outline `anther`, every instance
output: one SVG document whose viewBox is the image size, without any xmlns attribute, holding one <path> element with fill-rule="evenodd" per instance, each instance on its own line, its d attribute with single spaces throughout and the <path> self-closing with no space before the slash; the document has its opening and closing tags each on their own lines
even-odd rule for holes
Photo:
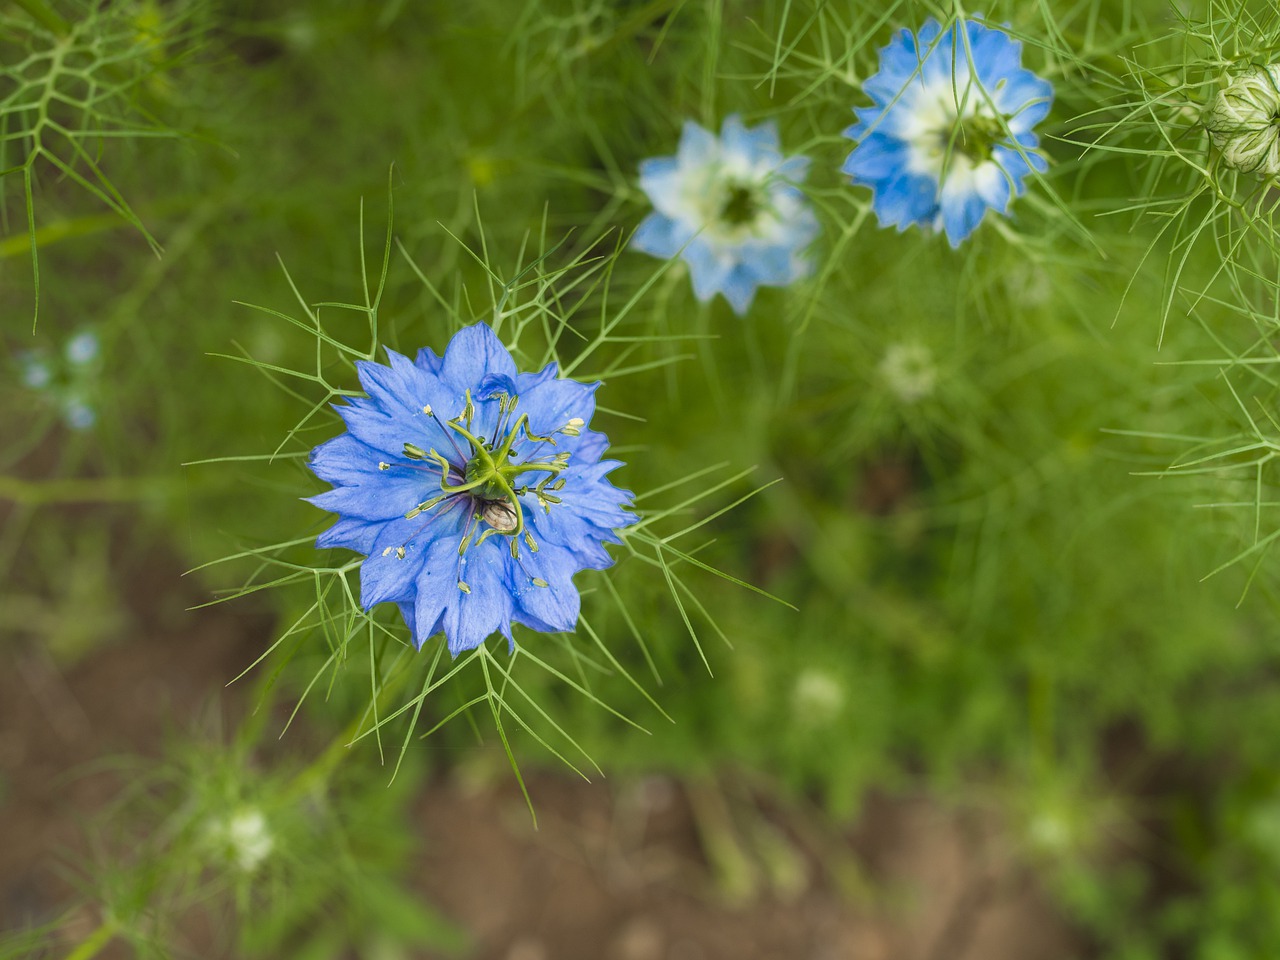
<svg viewBox="0 0 1280 960">
<path fill-rule="evenodd" d="M 533 578 L 532 581 L 533 585 L 537 587 L 545 588 L 549 586 L 548 582 L 540 578 Z"/>
<path fill-rule="evenodd" d="M 406 556 L 406 548 L 403 546 L 399 546 L 395 548 L 395 555 L 398 560 L 404 560 Z"/>
<path fill-rule="evenodd" d="M 378 464 L 378 470 L 383 471 L 390 469 L 390 464 L 386 462 L 380 461 Z"/>
<path fill-rule="evenodd" d="M 470 594 L 471 591 L 469 585 L 462 580 L 458 580 L 457 584 L 458 588 L 462 593 L 466 594 Z"/>
</svg>

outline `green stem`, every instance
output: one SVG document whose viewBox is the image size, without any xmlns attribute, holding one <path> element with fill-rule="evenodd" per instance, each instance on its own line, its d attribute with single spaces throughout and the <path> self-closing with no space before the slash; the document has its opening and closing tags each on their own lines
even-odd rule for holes
<svg viewBox="0 0 1280 960">
<path fill-rule="evenodd" d="M 16 6 L 24 10 L 38 23 L 57 36 L 64 37 L 70 32 L 70 24 L 53 10 L 49 5 L 41 0 L 13 0 Z"/>
<path fill-rule="evenodd" d="M 84 940 L 67 956 L 65 960 L 89 960 L 94 957 L 113 940 L 118 930 L 114 920 L 106 920 Z"/>
<path fill-rule="evenodd" d="M 293 777 L 281 795 L 287 803 L 292 803 L 326 782 L 340 763 L 350 752 L 350 748 L 367 717 L 358 716 L 349 722 L 324 751 L 306 767 Z M 413 671 L 404 669 L 384 683 L 378 694 L 384 696 L 397 690 Z"/>
</svg>

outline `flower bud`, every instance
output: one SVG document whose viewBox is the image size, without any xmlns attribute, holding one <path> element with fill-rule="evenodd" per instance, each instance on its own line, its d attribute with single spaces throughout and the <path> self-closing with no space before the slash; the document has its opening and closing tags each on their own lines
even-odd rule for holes
<svg viewBox="0 0 1280 960">
<path fill-rule="evenodd" d="M 1216 147 L 1221 151 L 1223 162 L 1238 170 L 1268 177 L 1280 174 L 1280 62 L 1264 66 L 1256 66 L 1235 79 L 1217 95 L 1205 115 L 1204 123 Z"/>
</svg>

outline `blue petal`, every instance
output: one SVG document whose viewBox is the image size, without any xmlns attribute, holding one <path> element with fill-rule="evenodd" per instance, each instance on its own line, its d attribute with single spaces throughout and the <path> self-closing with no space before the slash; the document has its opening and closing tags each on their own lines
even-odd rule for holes
<svg viewBox="0 0 1280 960">
<path fill-rule="evenodd" d="M 617 542 L 615 531 L 636 522 L 637 516 L 622 508 L 631 502 L 632 492 L 613 486 L 606 475 L 621 465 L 618 461 L 607 460 L 587 465 L 578 465 L 571 459 L 569 467 L 561 475 L 567 482 L 560 492 L 563 502 L 546 510 L 537 506 L 533 496 L 522 498 L 527 522 L 534 528 L 535 539 L 551 541 L 575 552 L 582 566 L 597 568 L 610 564 L 612 560 L 600 547 L 601 541 Z"/>
<path fill-rule="evenodd" d="M 445 387 L 437 378 L 398 354 L 388 351 L 392 367 L 362 360 L 356 363 L 363 387 L 370 392 L 369 398 L 353 398 L 344 406 L 335 407 L 352 434 L 372 448 L 393 458 L 400 457 L 405 442 L 414 442 L 425 449 L 433 447 L 448 448 L 448 438 L 443 429 L 423 409 L 428 406 L 440 411 L 444 417 L 452 417 L 462 410 L 462 393 Z"/>
<path fill-rule="evenodd" d="M 707 302 L 722 288 L 734 266 L 733 258 L 726 256 L 718 256 L 707 241 L 699 236 L 685 248 L 683 258 L 689 265 L 691 279 L 697 299 L 702 302 Z"/>
<path fill-rule="evenodd" d="M 1020 194 L 1025 188 L 1024 179 L 1034 170 L 1041 172 L 1047 171 L 1047 161 L 1040 154 L 1032 152 L 1020 152 L 1008 146 L 998 144 L 993 151 L 993 159 L 1011 181 L 1015 192 Z"/>
<path fill-rule="evenodd" d="M 779 141 L 776 123 L 769 121 L 750 129 L 744 126 L 739 115 L 731 114 L 725 118 L 722 126 L 721 139 L 723 154 L 736 156 L 750 164 L 758 159 L 780 159 Z"/>
<path fill-rule="evenodd" d="M 487 374 L 501 374 L 513 379 L 518 372 L 509 352 L 486 323 L 476 323 L 456 333 L 446 349 L 441 375 L 456 390 L 475 389 Z"/>
<path fill-rule="evenodd" d="M 1000 213 L 1006 213 L 1013 194 L 1013 184 L 1007 173 L 995 163 L 983 164 L 980 176 L 976 183 L 979 194 L 986 205 Z"/>
<path fill-rule="evenodd" d="M 734 285 L 739 269 L 748 273 L 747 280 L 752 284 L 785 285 L 795 278 L 795 262 L 790 245 L 774 245 L 754 244 L 743 251 L 742 264 L 731 274 L 726 286 L 726 296 L 732 304 L 733 298 L 728 295 L 727 288 Z M 753 291 L 749 291 L 746 298 L 748 305 Z"/>
<path fill-rule="evenodd" d="M 882 226 L 896 226 L 901 230 L 912 224 L 925 224 L 932 220 L 938 209 L 938 185 L 928 176 L 907 173 L 876 185 L 873 201 L 873 208 Z"/>
<path fill-rule="evenodd" d="M 540 383 L 556 378 L 560 372 L 558 366 L 554 361 L 548 363 L 539 373 L 520 373 L 515 380 L 518 394 L 522 394 Z"/>
<path fill-rule="evenodd" d="M 566 425 L 571 418 L 578 418 L 588 424 L 595 411 L 594 392 L 600 387 L 600 382 L 584 383 L 569 379 L 555 379 L 538 384 L 521 395 L 519 411 L 528 415 L 531 429 L 537 435 L 548 436 Z"/>
<path fill-rule="evenodd" d="M 427 404 L 438 405 L 451 403 L 451 393 L 440 384 L 438 378 L 394 351 L 387 350 L 390 366 L 368 361 L 356 361 L 356 367 L 361 383 L 370 399 L 391 416 L 410 418 L 418 416 L 422 407 Z"/>
<path fill-rule="evenodd" d="M 319 508 L 346 516 L 369 520 L 392 520 L 403 515 L 439 490 L 437 474 L 414 470 L 392 470 L 377 472 L 375 466 L 375 475 L 366 483 L 339 486 L 305 500 Z"/>
<path fill-rule="evenodd" d="M 720 145 L 718 139 L 711 133 L 692 121 L 686 120 L 683 125 L 681 138 L 679 143 L 677 155 L 679 166 L 686 169 L 703 165 L 719 157 Z"/>
<path fill-rule="evenodd" d="M 855 183 L 871 184 L 879 180 L 892 177 L 906 169 L 908 161 L 908 149 L 903 141 L 876 132 L 861 141 L 850 154 L 841 169 L 845 173 L 852 177 Z"/>
<path fill-rule="evenodd" d="M 443 629 L 443 621 L 448 607 L 461 592 L 458 587 L 458 546 L 460 538 L 456 539 L 442 537 L 429 544 L 415 586 L 413 635 L 419 646 Z"/>
<path fill-rule="evenodd" d="M 639 166 L 639 185 L 653 203 L 660 207 L 669 201 L 678 200 L 681 182 L 680 167 L 675 157 L 661 157 L 642 160 Z"/>
<path fill-rule="evenodd" d="M 423 643 L 427 638 L 418 636 L 415 627 L 416 616 L 415 611 L 415 600 L 405 600 L 396 602 L 404 622 L 409 626 L 411 637 L 417 649 L 421 649 Z"/>
<path fill-rule="evenodd" d="M 475 400 L 487 400 L 500 397 L 500 395 L 513 396 L 518 396 L 520 392 L 514 379 L 503 374 L 487 374 L 480 382 L 474 396 Z"/>
<path fill-rule="evenodd" d="M 721 291 L 736 314 L 742 317 L 747 312 L 754 297 L 758 283 L 752 272 L 742 263 L 736 265 L 727 275 L 721 286 Z"/>
<path fill-rule="evenodd" d="M 903 28 L 891 42 L 879 50 L 879 70 L 863 84 L 863 91 L 882 107 L 893 102 L 911 79 L 920 75 L 921 61 L 917 53 L 916 37 L 910 30 Z M 921 31 L 921 48 L 925 49 L 937 32 L 937 22 L 930 20 Z M 933 31 L 926 35 L 932 25 Z"/>
<path fill-rule="evenodd" d="M 1029 131 L 1044 119 L 1051 109 L 1054 93 L 1052 83 L 1038 77 L 1029 70 L 1018 70 L 1008 76 L 1006 84 L 996 92 L 993 98 L 999 110 L 1009 116 L 1009 128 L 1016 134 Z"/>
<path fill-rule="evenodd" d="M 572 580 L 572 576 L 579 568 L 570 552 L 554 544 L 544 544 L 537 553 L 522 551 L 518 560 L 506 554 L 506 579 L 511 585 L 511 593 L 515 602 L 514 619 L 536 629 L 548 632 L 571 631 L 576 625 L 580 611 L 580 595 Z M 535 576 L 548 585 L 538 586 L 532 582 Z"/>
<path fill-rule="evenodd" d="M 383 454 L 348 433 L 329 440 L 312 450 L 308 460 L 308 466 L 320 479 L 335 485 L 347 485 L 367 482 L 376 478 L 379 473 L 378 463 L 386 461 Z"/>
<path fill-rule="evenodd" d="M 423 347 L 418 352 L 415 359 L 415 365 L 425 372 L 434 375 L 439 375 L 443 367 L 443 358 L 439 357 L 428 347 Z"/>
<path fill-rule="evenodd" d="M 669 258 L 679 253 L 682 247 L 688 242 L 694 231 L 688 227 L 659 213 L 652 213 L 645 218 L 631 238 L 631 246 L 645 253 L 662 258 Z"/>
<path fill-rule="evenodd" d="M 360 567 L 361 606 L 367 611 L 380 602 L 405 600 L 413 597 L 416 592 L 415 584 L 424 562 L 427 548 L 412 538 L 420 524 L 401 518 L 386 525 L 376 539 L 371 550 Z M 395 551 L 398 546 L 406 552 L 402 560 Z M 393 552 L 385 553 L 389 549 Z"/>
<path fill-rule="evenodd" d="M 1011 38 L 1003 30 L 987 27 L 975 21 L 969 21 L 965 24 L 969 50 L 969 59 L 971 70 L 988 93 L 994 95 L 1000 81 L 1005 80 L 1020 69 L 1021 53 L 1021 43 Z M 964 57 L 964 49 L 959 49 L 958 55 Z"/>
<path fill-rule="evenodd" d="M 378 534 L 386 524 L 386 520 L 369 521 L 358 518 L 342 517 L 317 537 L 316 544 L 317 549 L 336 548 L 346 548 L 362 554 L 370 554 Z"/>
<path fill-rule="evenodd" d="M 950 195 L 944 191 L 941 198 L 940 211 L 943 226 L 951 247 L 955 248 L 975 230 L 988 207 L 977 191 L 957 191 Z"/>
<path fill-rule="evenodd" d="M 465 593 L 454 586 L 455 596 L 446 608 L 441 623 L 452 655 L 477 647 L 491 635 L 510 624 L 513 606 L 512 587 L 505 575 L 509 551 L 504 538 L 499 536 L 480 544 L 469 547 L 460 559 L 459 577 L 467 583 L 470 593 Z"/>
</svg>

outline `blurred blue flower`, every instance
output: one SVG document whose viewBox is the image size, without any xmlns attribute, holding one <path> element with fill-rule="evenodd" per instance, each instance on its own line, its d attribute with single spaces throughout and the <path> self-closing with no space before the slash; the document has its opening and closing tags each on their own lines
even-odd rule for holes
<svg viewBox="0 0 1280 960">
<path fill-rule="evenodd" d="M 33 390 L 41 390 L 47 387 L 52 383 L 54 376 L 53 371 L 41 356 L 34 352 L 26 352 L 18 355 L 18 363 L 21 379 L 24 385 Z"/>
<path fill-rule="evenodd" d="M 96 360 L 100 351 L 100 345 L 97 335 L 90 331 L 83 331 L 68 341 L 65 347 L 65 355 L 68 362 L 74 366 L 84 366 Z"/>
<path fill-rule="evenodd" d="M 63 419 L 69 428 L 80 431 L 86 430 L 92 427 L 97 421 L 97 412 L 86 400 L 75 396 L 71 396 L 65 399 L 63 406 Z"/>
<path fill-rule="evenodd" d="M 696 297 L 704 302 L 721 292 L 739 316 L 748 310 L 758 286 L 786 286 L 810 270 L 802 252 L 818 234 L 817 220 L 797 184 L 805 178 L 809 162 L 805 156 L 782 157 L 776 126 L 771 122 L 747 129 L 736 114 L 726 118 L 719 138 L 693 122 L 686 120 L 676 156 L 645 159 L 640 165 L 640 185 L 656 208 L 640 225 L 630 242 L 636 249 L 664 259 L 679 255 L 688 263 Z"/>
<path fill-rule="evenodd" d="M 929 20 L 916 35 L 904 28 L 880 53 L 879 71 L 863 85 L 874 105 L 854 110 L 859 121 L 843 133 L 857 142 L 842 169 L 858 184 L 873 188 L 873 206 L 882 226 L 895 225 L 900 231 L 912 224 L 944 230 L 953 249 L 975 230 L 989 207 L 1003 214 L 1031 171 L 1045 172 L 1048 163 L 1036 150 L 1039 138 L 1031 131 L 1048 113 L 1053 99 L 1052 85 L 1021 66 L 1021 44 L 1002 31 L 968 20 L 943 30 L 936 20 Z"/>
<path fill-rule="evenodd" d="M 578 570 L 604 568 L 613 562 L 602 544 L 620 542 L 615 531 L 636 521 L 626 509 L 632 496 L 605 478 L 620 462 L 602 459 L 608 438 L 589 428 L 597 385 L 558 378 L 555 363 L 534 374 L 518 372 L 509 352 L 483 322 L 457 332 L 441 358 L 424 347 L 413 361 L 388 349 L 389 366 L 371 362 L 356 363 L 366 396 L 337 408 L 349 431 L 311 451 L 310 468 L 335 488 L 309 500 L 341 518 L 317 539 L 317 547 L 345 547 L 366 555 L 360 571 L 362 607 L 367 610 L 381 602 L 397 602 L 417 647 L 442 630 L 452 654 L 477 647 L 496 631 L 511 639 L 512 621 L 546 632 L 574 630 L 579 614 L 579 594 L 571 579 Z"/>
</svg>

